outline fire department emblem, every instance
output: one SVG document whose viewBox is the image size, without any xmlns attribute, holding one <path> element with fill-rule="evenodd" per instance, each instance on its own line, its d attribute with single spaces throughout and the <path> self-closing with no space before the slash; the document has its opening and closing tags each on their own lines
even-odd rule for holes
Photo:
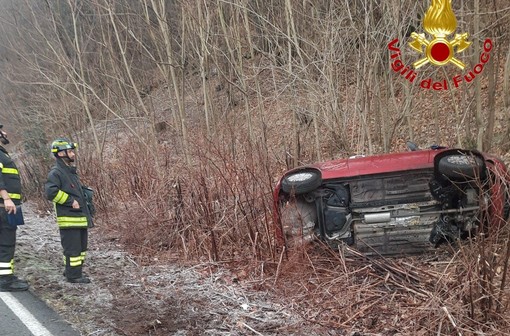
<svg viewBox="0 0 510 336">
<path fill-rule="evenodd" d="M 455 54 L 465 50 L 472 44 L 467 39 L 468 33 L 456 34 L 452 40 L 448 40 L 447 37 L 456 31 L 457 25 L 457 21 L 451 6 L 452 0 L 431 0 L 431 5 L 424 16 L 423 25 L 424 30 L 434 38 L 430 41 L 426 38 L 424 33 L 419 34 L 414 31 L 411 35 L 412 40 L 409 44 L 412 48 L 421 54 L 425 53 L 424 57 L 413 63 L 414 68 L 417 69 L 429 62 L 437 66 L 442 66 L 451 62 L 462 70 L 465 68 L 465 64 L 460 60 L 455 57 Z"/>
</svg>

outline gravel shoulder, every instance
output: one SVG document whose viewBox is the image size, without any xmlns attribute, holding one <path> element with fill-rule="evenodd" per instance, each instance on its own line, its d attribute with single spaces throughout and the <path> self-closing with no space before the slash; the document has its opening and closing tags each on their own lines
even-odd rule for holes
<svg viewBox="0 0 510 336">
<path fill-rule="evenodd" d="M 240 282 L 224 268 L 210 263 L 187 265 L 160 263 L 156 258 L 147 265 L 142 265 L 122 249 L 114 237 L 110 237 L 97 227 L 89 231 L 89 251 L 84 270 L 93 281 L 90 285 L 68 284 L 63 277 L 62 253 L 59 234 L 52 213 L 43 214 L 36 212 L 34 204 L 28 203 L 23 207 L 26 225 L 19 227 L 16 255 L 16 274 L 28 280 L 32 291 L 84 335 L 96 336 L 135 335 L 322 335 L 331 333 L 305 321 L 288 306 L 267 291 L 253 290 L 253 284 Z"/>
</svg>

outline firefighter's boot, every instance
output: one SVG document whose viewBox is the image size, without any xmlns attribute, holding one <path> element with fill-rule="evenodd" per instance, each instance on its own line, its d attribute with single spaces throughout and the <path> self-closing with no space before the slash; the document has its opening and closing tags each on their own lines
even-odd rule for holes
<svg viewBox="0 0 510 336">
<path fill-rule="evenodd" d="M 3 275 L 1 276 L 0 277 L 0 292 L 11 292 L 24 291 L 28 290 L 29 286 L 27 282 L 24 280 L 20 279 L 13 275 Z"/>
</svg>

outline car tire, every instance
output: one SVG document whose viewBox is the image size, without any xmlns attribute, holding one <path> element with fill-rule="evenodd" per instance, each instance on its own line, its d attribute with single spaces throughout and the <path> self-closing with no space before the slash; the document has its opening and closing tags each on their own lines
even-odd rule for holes
<svg viewBox="0 0 510 336">
<path fill-rule="evenodd" d="M 439 161 L 437 168 L 440 173 L 447 178 L 459 181 L 463 181 L 475 179 L 484 176 L 485 172 L 485 165 L 483 159 L 478 156 L 465 154 L 453 154 L 442 157 Z"/>
<path fill-rule="evenodd" d="M 322 180 L 320 171 L 313 169 L 306 169 L 302 170 L 288 174 L 282 179 L 281 186 L 282 190 L 286 193 L 290 194 L 299 195 L 307 193 L 312 191 L 318 188 L 322 184 Z"/>
</svg>

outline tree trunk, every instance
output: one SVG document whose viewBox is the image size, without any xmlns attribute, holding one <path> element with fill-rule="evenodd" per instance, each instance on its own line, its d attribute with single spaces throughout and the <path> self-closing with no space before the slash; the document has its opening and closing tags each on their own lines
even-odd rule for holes
<svg viewBox="0 0 510 336">
<path fill-rule="evenodd" d="M 493 140 L 495 121 L 496 107 L 495 109 L 496 99 L 496 90 L 497 82 L 496 84 L 497 75 L 497 71 L 495 68 L 496 59 L 492 59 L 486 64 L 487 68 L 488 86 L 488 117 L 487 128 L 485 133 L 484 150 L 487 151 L 491 149 Z"/>
<path fill-rule="evenodd" d="M 510 127 L 508 127 L 510 123 L 510 96 L 507 92 L 510 92 L 510 52 L 507 48 L 507 56 L 504 69 L 503 92 L 507 93 L 503 95 L 503 99 L 504 107 L 506 112 L 507 113 L 503 114 L 507 116 L 506 123 L 507 126 L 506 130 L 506 134 L 505 138 L 507 144 L 506 149 L 510 148 Z"/>
<path fill-rule="evenodd" d="M 475 80 L 475 97 L 476 103 L 475 112 L 475 116 L 477 131 L 477 137 L 476 141 L 477 149 L 482 151 L 483 147 L 484 123 L 483 121 L 482 110 L 481 83 L 481 79 L 478 75 Z M 480 15 L 479 0 L 474 0 L 474 10 L 475 14 L 474 19 L 474 33 L 478 35 L 480 32 Z M 474 43 L 474 55 L 479 55 L 480 53 L 479 43 Z"/>
</svg>

